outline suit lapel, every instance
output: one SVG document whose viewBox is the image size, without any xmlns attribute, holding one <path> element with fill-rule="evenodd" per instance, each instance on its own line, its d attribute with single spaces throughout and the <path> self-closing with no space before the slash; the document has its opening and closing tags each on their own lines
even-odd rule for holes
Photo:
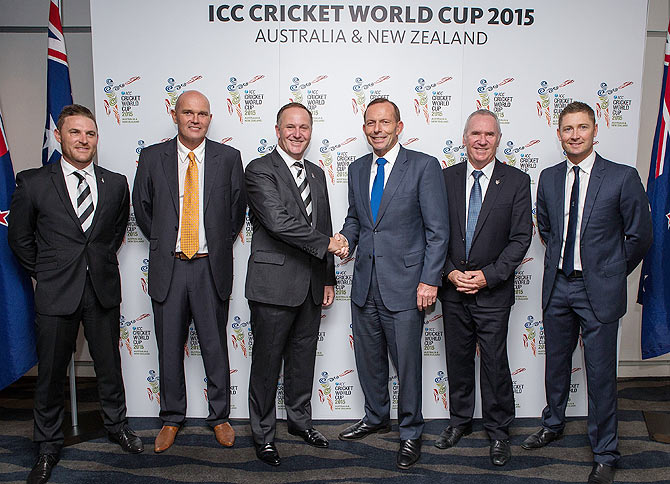
<svg viewBox="0 0 670 484">
<path fill-rule="evenodd" d="M 604 161 L 600 156 L 596 154 L 596 157 L 589 180 L 584 207 L 583 210 L 581 224 L 580 233 L 583 234 L 589 219 L 598 192 L 604 177 Z"/>
<path fill-rule="evenodd" d="M 565 203 L 565 188 L 566 178 L 567 162 L 565 161 L 558 165 L 556 172 L 556 176 L 554 180 L 554 186 L 555 190 L 554 195 L 559 202 L 556 208 L 555 213 L 556 220 L 555 226 L 559 228 L 558 232 L 562 238 L 564 233 Z"/>
<path fill-rule="evenodd" d="M 365 208 L 365 212 L 371 225 L 373 224 L 370 202 L 370 180 L 371 174 L 372 154 L 367 154 L 363 160 L 360 168 L 361 174 L 359 181 L 359 188 L 360 198 L 363 202 Z"/>
<path fill-rule="evenodd" d="M 60 162 L 56 162 L 51 165 L 51 178 L 57 193 L 68 213 L 79 230 L 79 232 L 83 234 L 80 223 L 73 206 L 68 192 Z"/>
<path fill-rule="evenodd" d="M 167 144 L 166 151 L 161 154 L 161 161 L 169 190 L 171 194 L 175 211 L 179 218 L 179 189 L 178 172 L 177 145 L 176 136 Z"/>
<path fill-rule="evenodd" d="M 275 150 L 267 156 L 269 156 L 279 177 L 290 190 L 297 201 L 301 212 L 307 221 L 307 215 L 306 210 L 294 178 L 285 161 L 275 148 Z"/>
<path fill-rule="evenodd" d="M 501 167 L 501 163 L 496 159 L 494 161 L 494 167 L 491 178 L 489 181 L 478 218 L 473 237 L 472 242 L 473 245 L 484 223 L 494 206 L 498 196 L 504 185 L 504 173 Z"/>
<path fill-rule="evenodd" d="M 458 164 L 454 170 L 454 179 L 450 180 L 449 183 L 450 187 L 454 190 L 454 198 L 457 203 L 456 210 L 458 217 L 459 226 L 461 233 L 461 237 L 464 241 L 466 232 L 465 223 L 466 217 L 465 212 L 466 206 L 465 199 L 466 195 L 465 184 L 468 182 L 465 176 L 467 171 L 467 162 L 463 162 Z"/>
<path fill-rule="evenodd" d="M 215 148 L 214 144 L 215 143 L 206 138 L 205 153 L 205 159 L 203 164 L 204 178 L 204 191 L 203 216 L 208 204 L 221 163 L 220 162 L 220 153 Z"/>
<path fill-rule="evenodd" d="M 401 146 L 397 157 L 388 179 L 384 188 L 375 226 L 378 225 L 383 216 L 385 211 L 389 204 L 393 196 L 400 184 L 407 170 L 409 164 L 406 150 Z M 367 172 L 370 176 L 370 171 Z"/>
<path fill-rule="evenodd" d="M 93 219 L 88 233 L 89 238 L 95 229 L 98 220 L 101 216 L 102 206 L 103 208 L 107 192 L 103 176 L 102 177 L 101 169 L 96 165 L 93 166 L 94 170 L 95 178 L 97 186 L 97 203 L 95 207 Z"/>
</svg>

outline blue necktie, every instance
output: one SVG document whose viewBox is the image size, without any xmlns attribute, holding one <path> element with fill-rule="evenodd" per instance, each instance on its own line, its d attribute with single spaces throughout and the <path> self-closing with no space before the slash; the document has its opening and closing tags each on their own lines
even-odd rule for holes
<svg viewBox="0 0 670 484">
<path fill-rule="evenodd" d="M 563 263 L 562 270 L 566 275 L 570 275 L 574 270 L 574 252 L 576 237 L 577 222 L 578 216 L 579 192 L 579 166 L 573 166 L 574 176 L 574 180 L 571 193 L 570 201 L 568 226 L 563 257 Z"/>
<path fill-rule="evenodd" d="M 466 243 L 465 247 L 466 259 L 468 259 L 476 226 L 482 203 L 482 194 L 479 179 L 483 172 L 479 170 L 473 170 L 472 175 L 474 178 L 474 183 L 470 195 L 467 221 L 466 236 Z"/>
<path fill-rule="evenodd" d="M 370 204 L 372 213 L 373 221 L 376 222 L 378 212 L 383 194 L 385 173 L 384 172 L 384 166 L 388 161 L 384 158 L 378 158 L 377 163 L 377 172 L 373 184 L 370 197 Z"/>
</svg>

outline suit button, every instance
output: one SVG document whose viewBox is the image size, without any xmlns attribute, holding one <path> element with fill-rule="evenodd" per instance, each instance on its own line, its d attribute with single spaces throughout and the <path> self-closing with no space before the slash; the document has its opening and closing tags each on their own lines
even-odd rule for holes
<svg viewBox="0 0 670 484">
<path fill-rule="evenodd" d="M 170 255 L 173 256 L 175 255 L 173 250 L 172 252 L 171 250 Z"/>
<path fill-rule="evenodd" d="M 174 227 L 175 231 L 178 231 L 178 226 L 176 226 Z"/>
<path fill-rule="evenodd" d="M 378 230 L 374 229 L 376 230 L 373 230 L 373 233 L 376 234 L 378 233 Z"/>
<path fill-rule="evenodd" d="M 369 259 L 372 259 L 372 255 L 369 255 Z"/>
<path fill-rule="evenodd" d="M 461 260 L 460 263 L 461 265 L 465 265 L 466 262 L 463 260 Z"/>
</svg>

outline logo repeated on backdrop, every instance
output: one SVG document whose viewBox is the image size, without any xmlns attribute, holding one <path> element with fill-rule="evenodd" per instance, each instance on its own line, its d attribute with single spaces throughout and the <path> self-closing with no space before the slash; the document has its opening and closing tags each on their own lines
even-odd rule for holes
<svg viewBox="0 0 670 484">
<path fill-rule="evenodd" d="M 347 400 L 352 393 L 354 387 L 343 380 L 339 381 L 345 376 L 355 371 L 352 369 L 348 369 L 339 374 L 331 377 L 327 371 L 322 371 L 319 380 L 320 387 L 318 391 L 319 399 L 320 403 L 327 405 L 331 412 L 335 410 L 351 410 L 350 404 L 347 404 Z"/>
<path fill-rule="evenodd" d="M 144 258 L 140 265 L 140 270 L 142 274 L 140 280 L 142 291 L 146 294 L 148 294 L 148 278 L 149 262 L 149 258 Z"/>
<path fill-rule="evenodd" d="M 367 105 L 369 102 L 377 98 L 383 98 L 388 99 L 389 95 L 383 93 L 380 89 L 376 88 L 383 81 L 390 79 L 389 75 L 383 75 L 375 81 L 365 83 L 361 77 L 357 77 L 352 88 L 354 97 L 352 99 L 352 105 L 353 113 L 356 114 L 360 112 L 361 116 L 363 115 Z"/>
<path fill-rule="evenodd" d="M 323 80 L 327 79 L 328 75 L 320 75 L 310 82 L 301 82 L 300 77 L 293 77 L 289 88 L 290 94 L 289 101 L 300 103 L 307 107 L 312 114 L 314 124 L 324 122 L 323 111 L 327 101 L 328 94 L 322 90 L 316 89 L 312 86 Z"/>
<path fill-rule="evenodd" d="M 450 106 L 452 96 L 445 94 L 444 90 L 435 89 L 440 85 L 452 79 L 452 77 L 444 77 L 437 81 L 432 83 L 426 83 L 425 78 L 419 78 L 414 89 L 416 96 L 413 101 L 416 116 L 423 116 L 426 124 L 435 123 L 447 123 L 448 121 L 444 110 Z"/>
<path fill-rule="evenodd" d="M 454 165 L 458 163 L 467 161 L 467 155 L 464 144 L 454 145 L 454 142 L 451 140 L 446 140 L 443 150 L 444 157 L 441 161 L 443 168 L 446 168 Z"/>
<path fill-rule="evenodd" d="M 257 89 L 250 89 L 248 86 L 264 78 L 264 75 L 257 75 L 248 81 L 239 83 L 236 77 L 230 77 L 227 89 L 229 96 L 226 100 L 227 107 L 229 115 L 234 116 L 239 120 L 240 124 L 263 122 L 257 110 L 264 102 L 265 94 Z"/>
<path fill-rule="evenodd" d="M 165 85 L 164 90 L 167 96 L 164 100 L 167 114 L 170 115 L 170 112 L 174 107 L 179 96 L 181 90 L 187 86 L 201 79 L 204 76 L 198 75 L 192 77 L 188 80 L 184 82 L 178 83 L 171 77 L 167 79 L 167 85 Z"/>
<path fill-rule="evenodd" d="M 192 319 L 188 329 L 188 334 L 186 342 L 184 346 L 184 350 L 187 357 L 192 357 L 201 356 L 201 352 L 198 335 L 194 323 Z"/>
<path fill-rule="evenodd" d="M 545 354 L 545 338 L 543 325 L 542 321 L 536 321 L 533 315 L 529 315 L 524 325 L 522 337 L 524 348 L 530 349 L 534 357 Z"/>
<path fill-rule="evenodd" d="M 148 372 L 147 380 L 148 384 L 147 388 L 146 388 L 149 401 L 155 401 L 160 406 L 160 388 L 159 383 L 160 379 L 158 375 L 155 370 L 151 369 Z"/>
<path fill-rule="evenodd" d="M 398 409 L 399 391 L 399 383 L 397 373 L 389 377 L 390 392 L 391 398 L 391 409 L 396 410 Z"/>
<path fill-rule="evenodd" d="M 252 240 L 253 232 L 253 226 L 250 219 L 249 214 L 249 209 L 247 206 L 245 217 L 245 221 L 243 226 L 239 234 L 240 239 L 242 244 L 250 244 Z"/>
<path fill-rule="evenodd" d="M 251 355 L 253 344 L 253 336 L 250 321 L 242 321 L 240 317 L 236 315 L 231 325 L 232 330 L 231 339 L 234 350 L 238 350 L 242 352 L 243 356 L 248 359 Z"/>
<path fill-rule="evenodd" d="M 515 403 L 515 408 L 520 408 L 519 398 L 523 393 L 525 384 L 521 381 L 516 376 L 526 371 L 526 368 L 521 367 L 517 369 L 511 373 Z"/>
<path fill-rule="evenodd" d="M 538 164 L 539 158 L 526 150 L 541 141 L 537 139 L 533 139 L 523 145 L 515 146 L 514 141 L 510 140 L 507 142 L 503 152 L 505 156 L 505 163 L 511 166 L 514 166 L 527 173 L 531 169 L 536 169 Z M 519 159 L 517 159 L 517 154 L 519 154 Z"/>
<path fill-rule="evenodd" d="M 424 321 L 424 357 L 441 357 L 442 355 L 437 346 L 436 343 L 443 341 L 443 326 L 440 321 L 443 317 L 442 314 L 436 314 Z"/>
<path fill-rule="evenodd" d="M 276 399 L 276 408 L 281 411 L 285 410 L 284 393 L 284 380 L 283 369 L 281 374 L 280 372 L 277 384 Z"/>
<path fill-rule="evenodd" d="M 144 243 L 146 239 L 145 239 L 140 230 L 137 224 L 136 219 L 132 205 L 131 204 L 128 223 L 126 227 L 126 234 L 123 242 L 130 243 Z"/>
<path fill-rule="evenodd" d="M 337 269 L 335 272 L 336 277 L 335 296 L 335 300 L 340 301 L 349 301 L 350 297 L 351 287 L 353 279 L 353 274 L 344 269 Z"/>
<path fill-rule="evenodd" d="M 580 383 L 576 383 L 573 381 L 571 381 L 570 386 L 568 397 L 567 407 L 571 408 L 576 406 L 576 402 L 583 400 L 583 399 L 577 397 L 580 392 Z M 582 368 L 572 368 L 571 374 L 574 375 L 582 371 Z"/>
<path fill-rule="evenodd" d="M 524 289 L 530 285 L 532 278 L 532 273 L 527 273 L 522 268 L 524 264 L 535 259 L 531 257 L 529 258 L 524 258 L 521 263 L 517 268 L 515 272 L 514 286 L 515 294 L 515 301 L 524 301 L 528 300 L 528 296 L 525 293 Z"/>
<path fill-rule="evenodd" d="M 478 96 L 475 103 L 477 109 L 486 109 L 495 113 L 497 116 L 501 125 L 509 124 L 509 120 L 505 117 L 505 111 L 512 107 L 513 97 L 500 90 L 500 87 L 513 81 L 515 78 L 507 78 L 495 84 L 490 85 L 486 79 L 481 79 L 479 85 L 476 90 Z M 492 103 L 490 94 L 492 93 L 493 101 Z"/>
<path fill-rule="evenodd" d="M 347 183 L 348 179 L 348 166 L 355 160 L 355 156 L 351 155 L 346 151 L 340 151 L 339 148 L 356 140 L 356 137 L 349 137 L 343 141 L 331 146 L 329 139 L 322 139 L 322 145 L 319 150 L 322 157 L 318 160 L 327 175 L 327 177 L 333 185 L 336 183 Z M 332 151 L 338 150 L 336 154 L 336 166 L 334 170 L 333 166 L 333 160 Z"/>
<path fill-rule="evenodd" d="M 549 83 L 545 80 L 540 82 L 540 87 L 537 91 L 540 99 L 536 103 L 538 117 L 547 119 L 547 126 L 558 125 L 558 116 L 565 106 L 574 100 L 563 93 L 558 93 L 557 91 L 568 85 L 572 84 L 574 80 L 568 79 L 557 85 L 549 87 Z M 552 107 L 552 99 L 549 95 L 554 93 L 553 102 Z"/>
<path fill-rule="evenodd" d="M 276 146 L 276 144 L 268 144 L 268 141 L 263 138 L 259 140 L 259 145 L 257 149 L 258 153 L 262 156 L 266 155 L 272 152 Z"/>
<path fill-rule="evenodd" d="M 106 79 L 104 88 L 105 98 L 103 101 L 106 116 L 113 115 L 118 125 L 127 123 L 134 124 L 140 122 L 133 110 L 135 108 L 139 107 L 140 103 L 140 96 L 127 88 L 127 86 L 141 78 L 138 76 L 134 76 L 125 82 L 114 86 L 114 80 L 110 78 Z M 122 107 L 119 111 L 119 103 Z M 117 94 L 120 93 L 120 100 Z"/>
<path fill-rule="evenodd" d="M 433 391 L 434 402 L 439 405 L 441 404 L 446 411 L 448 408 L 448 396 L 447 392 L 448 378 L 443 370 L 438 371 L 434 380 L 435 385 Z"/>
<path fill-rule="evenodd" d="M 348 335 L 348 340 L 350 349 L 353 351 L 354 351 L 354 344 L 353 331 L 352 327 L 353 325 L 351 322 L 349 325 L 349 329 L 350 331 Z"/>
<path fill-rule="evenodd" d="M 120 315 L 120 348 L 126 347 L 130 356 L 137 355 L 150 355 L 149 348 L 147 343 L 151 335 L 151 329 L 145 329 L 136 323 L 150 316 L 147 312 L 132 320 L 126 320 L 124 315 Z"/>
<path fill-rule="evenodd" d="M 203 379 L 204 386 L 203 387 L 203 394 L 205 402 L 208 402 L 208 393 L 207 386 L 208 380 L 206 376 Z M 238 385 L 231 384 L 229 390 L 231 397 L 235 397 L 238 392 Z M 238 372 L 238 370 L 236 369 L 229 369 L 230 375 Z M 238 408 L 231 401 L 230 406 L 230 410 Z"/>
<path fill-rule="evenodd" d="M 604 118 L 607 128 L 614 127 L 627 127 L 628 123 L 624 119 L 624 113 L 630 110 L 632 100 L 626 98 L 620 94 L 613 95 L 613 101 L 610 107 L 610 95 L 619 91 L 632 84 L 632 81 L 626 81 L 617 87 L 608 89 L 608 85 L 605 81 L 600 84 L 600 88 L 597 92 L 598 101 L 596 103 L 596 115 L 598 119 Z"/>
</svg>

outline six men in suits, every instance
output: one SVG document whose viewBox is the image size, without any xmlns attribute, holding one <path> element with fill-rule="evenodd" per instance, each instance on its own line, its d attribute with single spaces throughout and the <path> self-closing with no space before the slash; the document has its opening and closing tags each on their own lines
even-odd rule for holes
<svg viewBox="0 0 670 484">
<path fill-rule="evenodd" d="M 389 100 L 378 98 L 369 103 L 364 114 L 363 130 L 373 152 L 363 156 L 349 166 L 348 187 L 349 208 L 341 233 L 348 243 L 349 250 L 357 249 L 351 293 L 352 325 L 357 372 L 365 400 L 365 414 L 363 419 L 341 432 L 338 437 L 343 440 L 361 439 L 373 433 L 384 433 L 390 431 L 390 400 L 388 392 L 389 354 L 397 371 L 400 390 L 398 403 L 400 446 L 397 456 L 397 467 L 408 468 L 419 459 L 421 452 L 421 437 L 424 425 L 421 392 L 423 318 L 425 309 L 435 302 L 440 284 L 449 236 L 446 193 L 439 163 L 435 157 L 403 148 L 397 141 L 403 127 L 398 107 Z"/>
<path fill-rule="evenodd" d="M 503 466 L 510 460 L 509 427 L 515 416 L 514 397 L 507 353 L 507 335 L 510 312 L 515 300 L 514 287 L 514 274 L 530 246 L 532 235 L 532 213 L 529 175 L 516 168 L 502 163 L 494 157 L 501 138 L 500 125 L 495 114 L 487 110 L 478 110 L 470 115 L 465 124 L 463 139 L 469 161 L 454 165 L 444 170 L 444 179 L 447 188 L 450 232 L 449 248 L 444 267 L 445 280 L 439 293 L 443 311 L 449 394 L 450 424 L 437 439 L 435 446 L 444 449 L 455 446 L 462 436 L 471 433 L 475 401 L 475 350 L 479 344 L 483 425 L 491 440 L 490 457 L 494 465 Z"/>
<path fill-rule="evenodd" d="M 581 329 L 588 387 L 588 435 L 594 456 L 594 463 L 588 482 L 595 484 L 612 483 L 619 454 L 618 447 L 616 391 L 617 345 L 618 320 L 626 313 L 626 278 L 641 261 L 652 242 L 652 227 L 648 200 L 636 169 L 606 160 L 594 151 L 593 146 L 598 130 L 593 109 L 581 102 L 573 102 L 564 108 L 559 117 L 557 134 L 568 160 L 543 170 L 539 179 L 537 195 L 537 222 L 540 235 L 546 247 L 542 291 L 543 320 L 546 349 L 545 387 L 547 404 L 542 415 L 542 428 L 523 441 L 522 448 L 533 449 L 542 447 L 563 436 L 572 364 L 572 357 Z"/>
<path fill-rule="evenodd" d="M 333 303 L 335 279 L 333 254 L 344 257 L 357 248 L 351 299 L 356 364 L 365 400 L 365 417 L 339 434 L 343 441 L 389 431 L 388 352 L 399 375 L 399 468 L 410 468 L 421 454 L 421 339 L 424 311 L 440 297 L 444 313 L 451 421 L 434 445 L 447 449 L 471 432 L 474 407 L 474 356 L 477 344 L 481 353 L 483 424 L 491 440 L 490 456 L 493 464 L 503 466 L 510 460 L 509 427 L 515 414 L 506 343 L 509 315 L 514 299 L 514 272 L 527 251 L 532 235 L 530 176 L 495 159 L 501 136 L 498 118 L 486 109 L 469 115 L 463 135 L 469 161 L 445 169 L 442 177 L 436 158 L 401 147 L 397 140 L 404 127 L 396 104 L 386 99 L 371 100 L 365 112 L 363 129 L 372 151 L 349 166 L 349 208 L 342 231 L 333 235 L 325 173 L 304 158 L 312 133 L 312 113 L 298 102 L 281 107 L 277 116 L 277 148 L 269 155 L 250 162 L 244 175 L 239 151 L 205 138 L 212 117 L 208 99 L 198 91 L 185 91 L 171 113 L 179 132 L 174 139 L 145 148 L 141 153 L 132 194 L 136 221 L 150 243 L 149 281 L 159 353 L 162 427 L 154 443 L 156 453 L 170 448 L 186 416 L 183 350 L 191 318 L 198 333 L 207 377 L 210 424 L 220 445 L 233 446 L 235 435 L 228 421 L 230 405 L 226 326 L 232 282 L 232 247 L 244 220 L 247 191 L 254 232 L 245 291 L 250 306 L 254 346 L 249 389 L 250 422 L 258 459 L 273 466 L 281 463 L 275 444 L 275 396 L 282 359 L 289 432 L 316 447 L 328 447 L 328 440 L 312 426 L 310 402 L 321 307 Z M 19 173 L 11 208 L 8 243 L 34 280 L 39 373 L 35 398 L 35 439 L 40 453 L 27 482 L 46 483 L 63 446 L 63 381 L 81 320 L 96 370 L 105 425 L 110 439 L 132 454 L 143 451 L 142 441 L 128 428 L 118 342 L 121 292 L 116 253 L 122 242 L 129 213 L 129 193 L 125 177 L 92 164 L 98 138 L 94 115 L 84 106 L 72 105 L 62 111 L 54 134 L 64 153 L 61 163 Z M 604 160 L 592 148 L 598 130 L 592 108 L 576 101 L 561 112 L 557 133 L 568 160 L 542 171 L 537 190 L 537 226 L 546 249 L 542 297 L 546 343 L 546 398 L 542 428 L 523 441 L 524 449 L 540 448 L 562 436 L 569 391 L 571 360 L 581 329 L 586 363 L 589 404 L 588 432 L 595 459 L 588 483 L 611 483 L 619 456 L 616 413 L 616 345 L 618 320 L 626 311 L 626 278 L 651 246 L 651 220 L 646 196 L 636 169 Z"/>
<path fill-rule="evenodd" d="M 233 245 L 244 222 L 246 203 L 243 168 L 239 151 L 206 138 L 212 116 L 208 99 L 198 91 L 186 91 L 180 95 L 171 114 L 178 131 L 176 138 L 143 149 L 140 155 L 132 196 L 136 222 L 149 241 L 149 259 L 148 290 L 152 303 L 159 356 L 160 382 L 160 416 L 163 426 L 155 441 L 154 452 L 163 452 L 173 444 L 176 434 L 185 421 L 186 407 L 184 368 L 184 346 L 192 319 L 198 334 L 206 376 L 209 413 L 207 420 L 220 444 L 230 448 L 234 443 L 235 433 L 228 421 L 230 409 L 230 376 L 226 327 L 233 274 Z"/>
<path fill-rule="evenodd" d="M 250 424 L 258 458 L 265 463 L 275 466 L 280 464 L 280 457 L 274 443 L 276 428 L 275 401 L 278 379 L 283 359 L 284 367 L 284 397 L 289 433 L 301 437 L 310 445 L 321 448 L 329 447 L 328 440 L 312 426 L 311 400 L 318 332 L 321 318 L 321 307 L 331 305 L 334 298 L 335 274 L 333 252 L 342 248 L 342 243 L 332 237 L 331 213 L 325 176 L 322 169 L 304 158 L 312 134 L 312 113 L 300 103 L 289 103 L 279 110 L 275 127 L 278 143 L 271 153 L 251 161 L 247 166 L 245 175 L 253 234 L 245 287 L 251 313 L 251 325 L 254 342 L 249 387 L 249 404 Z"/>
<path fill-rule="evenodd" d="M 54 135 L 61 146 L 62 158 L 60 163 L 23 171 L 16 176 L 17 186 L 11 202 L 8 235 L 9 245 L 22 265 L 35 281 L 35 297 L 38 374 L 34 399 L 34 441 L 39 445 L 39 456 L 26 481 L 30 484 L 46 483 L 58 460 L 63 443 L 64 389 L 67 367 L 74 350 L 80 322 L 83 326 L 96 373 L 104 424 L 110 438 L 130 454 L 143 452 L 142 440 L 128 427 L 119 348 L 121 287 L 116 253 L 123 241 L 129 214 L 129 192 L 126 177 L 91 163 L 97 151 L 98 135 L 96 120 L 90 110 L 79 104 L 64 107 L 59 117 Z"/>
</svg>

